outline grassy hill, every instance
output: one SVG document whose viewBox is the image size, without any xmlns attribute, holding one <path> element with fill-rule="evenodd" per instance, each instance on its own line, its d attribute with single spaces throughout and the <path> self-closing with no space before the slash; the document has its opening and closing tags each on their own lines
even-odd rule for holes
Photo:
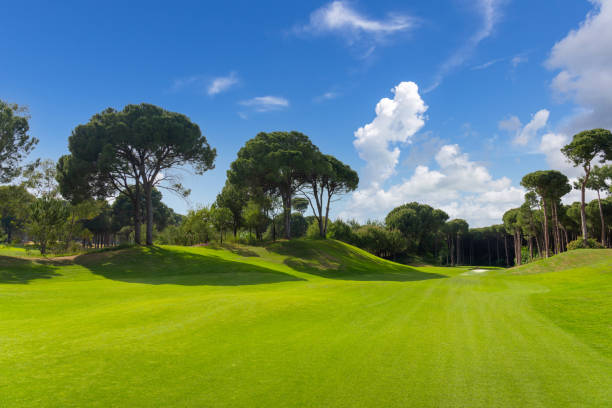
<svg viewBox="0 0 612 408">
<path fill-rule="evenodd" d="M 469 273 L 469 268 L 410 267 L 383 260 L 341 242 L 298 240 L 261 247 L 176 247 L 134 248 L 53 260 L 35 259 L 3 249 L 0 261 L 0 406 L 374 406 L 607 406 L 612 400 L 612 369 L 610 313 L 612 250 L 576 251 L 524 267 L 478 274 Z"/>
</svg>

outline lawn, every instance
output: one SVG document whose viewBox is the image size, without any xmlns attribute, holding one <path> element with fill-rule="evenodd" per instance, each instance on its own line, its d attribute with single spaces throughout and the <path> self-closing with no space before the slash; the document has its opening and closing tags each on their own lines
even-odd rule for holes
<svg viewBox="0 0 612 408">
<path fill-rule="evenodd" d="M 612 250 L 580 250 L 519 268 L 470 273 L 469 268 L 411 267 L 391 263 L 339 242 L 298 240 L 261 247 L 170 247 L 138 248 L 88 254 L 73 259 L 45 260 L 13 255 L 6 247 L 0 255 L 0 406 L 159 407 L 177 406 L 320 407 L 429 407 L 612 406 Z"/>
</svg>

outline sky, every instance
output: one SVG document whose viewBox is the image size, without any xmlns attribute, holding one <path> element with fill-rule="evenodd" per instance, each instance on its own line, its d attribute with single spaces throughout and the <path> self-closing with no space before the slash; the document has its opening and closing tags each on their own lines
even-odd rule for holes
<svg viewBox="0 0 612 408">
<path fill-rule="evenodd" d="M 225 182 L 227 170 L 242 145 L 260 131 L 297 130 L 307 134 L 324 153 L 336 156 L 359 172 L 360 188 L 334 205 L 331 216 L 357 220 L 382 219 L 393 207 L 413 200 L 443 209 L 453 218 L 464 218 L 474 227 L 500 223 L 504 211 L 522 204 L 524 192 L 519 183 L 524 173 L 554 168 L 573 178 L 581 174 L 564 160 L 559 150 L 578 131 L 597 127 L 612 128 L 612 0 L 496 0 L 258 1 L 173 1 L 38 2 L 24 0 L 3 3 L 0 21 L 0 99 L 30 107 L 31 134 L 41 140 L 32 157 L 55 159 L 68 152 L 67 140 L 74 128 L 107 107 L 122 109 L 126 104 L 148 102 L 186 115 L 197 124 L 218 153 L 215 169 L 198 176 L 186 169 L 179 170 L 185 186 L 193 190 L 187 201 L 164 192 L 164 201 L 179 212 L 212 203 Z M 566 203 L 579 199 L 576 190 L 566 197 Z"/>
</svg>

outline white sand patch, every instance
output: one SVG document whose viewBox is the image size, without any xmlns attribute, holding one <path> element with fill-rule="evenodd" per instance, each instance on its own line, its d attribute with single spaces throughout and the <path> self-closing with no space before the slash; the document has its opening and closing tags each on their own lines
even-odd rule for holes
<svg viewBox="0 0 612 408">
<path fill-rule="evenodd" d="M 485 273 L 489 271 L 490 270 L 484 269 L 473 269 L 460 274 L 463 275 L 475 275 Z"/>
</svg>

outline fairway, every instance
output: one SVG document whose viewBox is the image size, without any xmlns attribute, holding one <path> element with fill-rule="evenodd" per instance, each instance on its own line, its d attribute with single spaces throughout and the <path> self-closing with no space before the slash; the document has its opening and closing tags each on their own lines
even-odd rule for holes
<svg viewBox="0 0 612 408">
<path fill-rule="evenodd" d="M 386 261 L 338 241 L 297 240 L 260 247 L 162 247 L 122 249 L 57 260 L 31 259 L 5 248 L 0 255 L 0 406 L 158 407 L 171 406 L 218 407 L 244 406 L 255 407 L 460 407 L 599 407 L 612 406 L 612 250 L 577 250 L 513 269 L 410 267 Z"/>
</svg>

